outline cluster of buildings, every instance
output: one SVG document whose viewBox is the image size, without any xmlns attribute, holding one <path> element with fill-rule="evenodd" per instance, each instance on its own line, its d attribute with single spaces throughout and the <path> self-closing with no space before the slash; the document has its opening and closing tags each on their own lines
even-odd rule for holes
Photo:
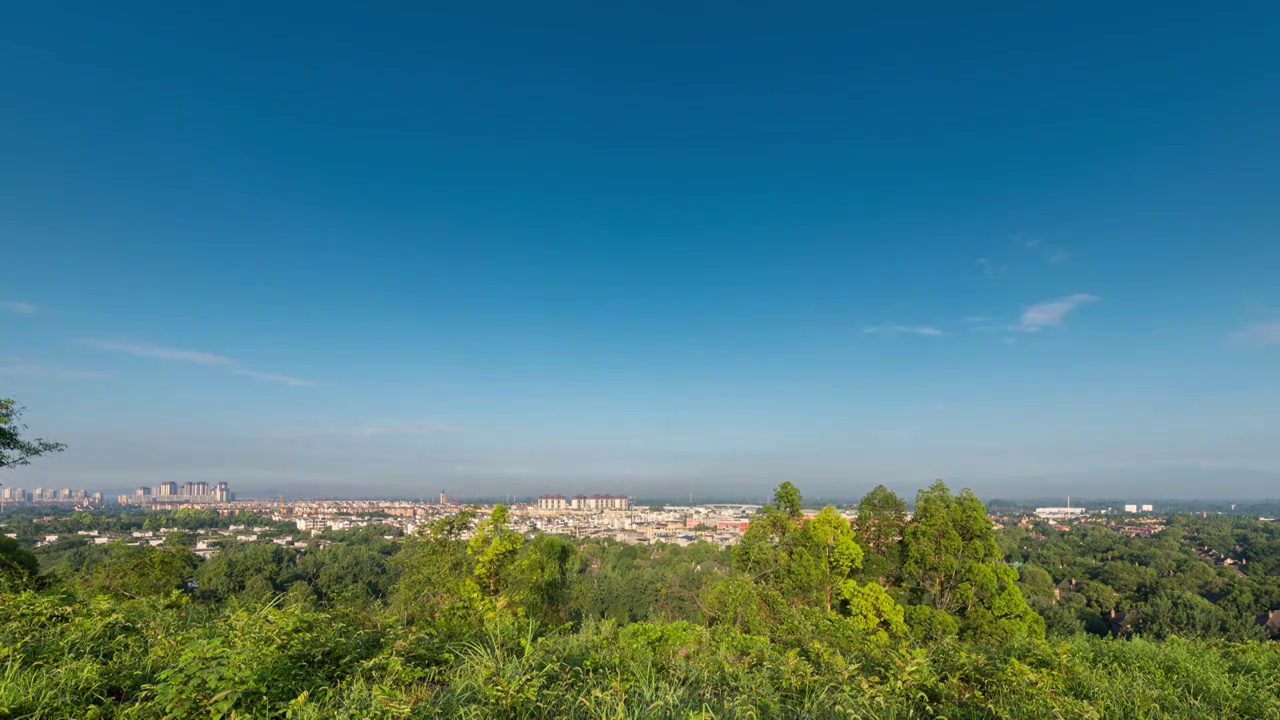
<svg viewBox="0 0 1280 720">
<path fill-rule="evenodd" d="M 646 545 L 658 542 L 682 545 L 705 540 L 723 547 L 739 542 L 752 513 L 760 508 L 756 505 L 716 504 L 689 506 L 666 506 L 654 509 L 633 507 L 627 497 L 606 495 L 590 496 L 571 498 L 555 495 L 547 495 L 537 499 L 536 503 L 516 504 L 511 507 L 513 529 L 526 534 L 537 532 L 568 535 L 579 538 L 605 538 L 620 542 Z"/>
<path fill-rule="evenodd" d="M 629 497 L 622 495 L 594 494 L 590 496 L 580 494 L 567 498 L 563 495 L 557 494 L 547 494 L 538 498 L 537 504 L 538 510 L 551 511 L 587 511 L 610 510 L 627 510 L 630 506 Z"/>
<path fill-rule="evenodd" d="M 6 503 L 21 504 L 34 503 L 83 505 L 94 504 L 101 504 L 103 499 L 102 493 L 98 492 L 91 493 L 83 489 L 72 489 L 68 488 L 56 489 L 36 488 L 30 491 L 15 487 L 0 488 L 0 500 Z"/>
<path fill-rule="evenodd" d="M 1077 507 L 1072 507 L 1068 496 L 1066 507 L 1042 507 L 1034 509 L 1035 515 L 1043 519 L 1052 520 L 1064 520 L 1085 517 L 1089 513 L 1085 508 Z M 1125 504 L 1122 511 L 1129 514 L 1150 513 L 1154 511 L 1152 504 Z M 1113 514 L 1111 509 L 1100 511 L 1106 514 Z"/>
<path fill-rule="evenodd" d="M 1058 520 L 1084 517 L 1087 513 L 1087 509 L 1078 507 L 1070 507 L 1068 503 L 1068 507 L 1041 507 L 1035 509 L 1035 515 L 1043 519 Z"/>
<path fill-rule="evenodd" d="M 117 497 L 118 504 L 131 505 L 161 506 L 173 504 L 208 504 L 227 503 L 235 500 L 235 494 L 230 491 L 227 482 L 223 481 L 211 486 L 205 482 L 187 482 L 181 485 L 172 481 L 162 483 L 154 488 L 145 486 L 137 488 L 132 495 L 121 495 Z"/>
</svg>

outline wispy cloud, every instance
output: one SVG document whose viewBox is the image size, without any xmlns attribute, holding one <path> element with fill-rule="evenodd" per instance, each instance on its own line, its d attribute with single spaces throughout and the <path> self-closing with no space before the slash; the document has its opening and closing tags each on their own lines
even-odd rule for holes
<svg viewBox="0 0 1280 720">
<path fill-rule="evenodd" d="M 367 437 L 401 435 L 428 435 L 444 433 L 459 432 L 462 428 L 450 425 L 437 423 L 411 423 L 409 424 L 387 425 L 376 425 L 364 426 L 356 429 L 353 434 L 360 437 Z"/>
<path fill-rule="evenodd" d="M 33 304 L 25 302 L 13 301 L 4 301 L 0 303 L 0 308 L 12 312 L 19 314 L 34 314 L 38 308 Z"/>
<path fill-rule="evenodd" d="M 236 361 L 226 356 L 211 353 L 171 348 L 127 341 L 83 339 L 79 343 L 101 350 L 157 359 L 206 365 L 223 366 L 235 365 Z"/>
<path fill-rule="evenodd" d="M 1024 239 L 1017 237 L 1016 239 L 1024 248 L 1037 254 L 1046 261 L 1052 264 L 1059 264 L 1068 261 L 1071 257 L 1070 252 L 1064 247 L 1048 243 L 1038 238 L 1028 239 Z"/>
<path fill-rule="evenodd" d="M 1053 327 L 1060 326 L 1067 315 L 1082 306 L 1099 301 L 1099 297 L 1086 293 L 1077 293 L 1069 296 L 1053 300 L 1044 301 L 1027 307 L 1022 313 L 1019 324 L 1009 329 L 1025 332 L 1035 332 L 1047 327 Z"/>
<path fill-rule="evenodd" d="M 1252 323 L 1231 334 L 1231 339 L 1238 343 L 1256 346 L 1273 346 L 1280 345 L 1280 320 L 1271 320 Z"/>
<path fill-rule="evenodd" d="M 122 340 L 80 339 L 79 343 L 99 350 L 167 361 L 186 363 L 223 368 L 236 375 L 285 384 L 291 386 L 308 386 L 314 383 L 308 380 L 282 374 L 251 369 L 229 356 L 207 352 L 173 348 Z"/>
<path fill-rule="evenodd" d="M 312 381 L 277 373 L 259 371 L 248 369 L 239 368 L 231 370 L 232 374 L 263 380 L 282 383 L 291 386 L 309 386 L 313 384 Z"/>
<path fill-rule="evenodd" d="M 941 336 L 946 334 L 946 332 L 935 327 L 927 326 L 887 325 L 867 327 L 863 329 L 864 334 L 885 334 L 889 335 L 902 334 L 908 334 L 924 336 Z"/>
<path fill-rule="evenodd" d="M 987 276 L 988 278 L 992 278 L 1001 273 L 1005 272 L 1005 265 L 997 265 L 989 258 L 977 258 L 978 270 L 982 270 L 982 274 Z"/>
</svg>

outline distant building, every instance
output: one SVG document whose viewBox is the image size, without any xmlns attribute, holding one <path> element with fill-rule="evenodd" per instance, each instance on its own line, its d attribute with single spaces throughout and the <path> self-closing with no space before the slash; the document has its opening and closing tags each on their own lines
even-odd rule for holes
<svg viewBox="0 0 1280 720">
<path fill-rule="evenodd" d="M 1153 512 L 1153 505 L 1149 504 L 1144 504 L 1140 506 L 1142 512 Z"/>
<path fill-rule="evenodd" d="M 626 510 L 629 506 L 629 499 L 624 495 L 617 495 L 595 494 L 586 499 L 586 509 L 591 510 L 617 509 Z"/>
<path fill-rule="evenodd" d="M 326 526 L 326 520 L 315 517 L 308 517 L 304 516 L 296 519 L 296 526 L 300 531 L 323 530 Z"/>
<path fill-rule="evenodd" d="M 1043 507 L 1035 509 L 1035 514 L 1039 517 L 1046 519 L 1066 519 L 1084 516 L 1087 512 L 1085 508 L 1071 507 Z"/>
<path fill-rule="evenodd" d="M 178 495 L 178 487 L 177 483 L 170 481 L 160 484 L 156 489 L 156 495 L 160 497 L 170 497 Z"/>
<path fill-rule="evenodd" d="M 1138 513 L 1138 504 L 1124 504 L 1124 512 L 1129 513 Z"/>
<path fill-rule="evenodd" d="M 439 494 L 439 505 L 448 505 L 448 497 L 443 489 Z"/>
<path fill-rule="evenodd" d="M 554 511 L 563 510 L 625 510 L 630 507 L 629 498 L 624 495 L 595 494 L 590 496 L 580 494 L 569 498 L 559 494 L 547 494 L 538 498 L 538 509 Z"/>
<path fill-rule="evenodd" d="M 565 496 L 557 494 L 546 494 L 538 498 L 538 510 L 552 511 L 563 510 L 570 508 Z"/>
</svg>

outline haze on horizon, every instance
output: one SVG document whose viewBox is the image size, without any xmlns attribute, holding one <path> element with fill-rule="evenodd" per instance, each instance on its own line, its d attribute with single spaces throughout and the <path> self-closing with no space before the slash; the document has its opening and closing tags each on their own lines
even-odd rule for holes
<svg viewBox="0 0 1280 720">
<path fill-rule="evenodd" d="M 199 6 L 29 3 L 11 8 L 1 29 L 4 159 L 0 166 L 0 393 L 25 403 L 32 432 L 66 441 L 70 451 L 5 475 L 5 485 L 116 488 L 183 480 L 229 481 L 237 489 L 344 495 L 486 495 L 624 491 L 632 495 L 756 496 L 786 478 L 812 495 L 855 497 L 880 482 L 911 491 L 937 477 L 996 496 L 1268 497 L 1280 483 L 1280 285 L 1274 280 L 1280 255 L 1280 79 L 1273 37 L 1280 6 L 1032 6 L 987 13 L 942 3 L 929 12 L 830 5 L 797 13 L 711 5 L 328 8 L 299 3 Z"/>
</svg>

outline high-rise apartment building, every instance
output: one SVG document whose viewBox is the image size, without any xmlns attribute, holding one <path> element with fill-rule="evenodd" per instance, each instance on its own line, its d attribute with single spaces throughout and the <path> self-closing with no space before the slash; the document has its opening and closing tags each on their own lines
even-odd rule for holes
<svg viewBox="0 0 1280 720">
<path fill-rule="evenodd" d="M 567 510 L 569 506 L 565 496 L 557 494 L 547 494 L 538 498 L 538 506 L 540 510 Z"/>
<path fill-rule="evenodd" d="M 590 511 L 605 510 L 625 510 L 629 508 L 629 498 L 624 495 L 594 494 L 590 496 L 579 494 L 570 498 L 557 494 L 548 494 L 540 497 L 538 501 L 538 508 L 544 510 L 586 510 Z"/>
</svg>

